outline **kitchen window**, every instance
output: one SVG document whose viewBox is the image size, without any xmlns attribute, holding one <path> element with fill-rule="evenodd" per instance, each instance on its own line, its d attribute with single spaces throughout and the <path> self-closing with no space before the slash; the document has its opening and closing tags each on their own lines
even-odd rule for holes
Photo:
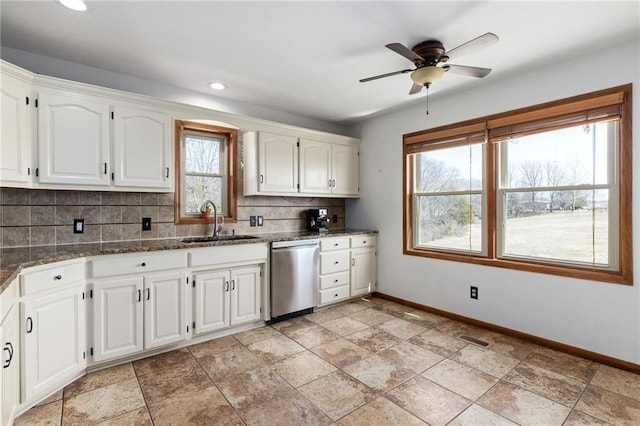
<svg viewBox="0 0 640 426">
<path fill-rule="evenodd" d="M 201 208 L 207 200 L 211 200 L 216 206 L 218 213 L 225 217 L 225 222 L 234 222 L 236 218 L 236 187 L 235 178 L 236 174 L 237 130 L 203 123 L 176 120 L 176 169 L 178 170 L 176 188 L 176 224 L 187 224 L 206 223 L 214 220 L 210 218 L 201 218 L 200 213 Z"/>
<path fill-rule="evenodd" d="M 404 250 L 407 254 L 626 284 L 632 284 L 631 193 L 631 85 L 620 87 L 420 132 L 404 135 Z"/>
</svg>

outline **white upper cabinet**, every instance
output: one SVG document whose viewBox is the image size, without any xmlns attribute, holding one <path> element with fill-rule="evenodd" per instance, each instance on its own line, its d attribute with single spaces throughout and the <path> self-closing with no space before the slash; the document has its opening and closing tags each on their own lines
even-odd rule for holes
<svg viewBox="0 0 640 426">
<path fill-rule="evenodd" d="M 300 157 L 300 191 L 312 193 L 331 193 L 332 167 L 332 144 L 305 139 L 300 139 Z"/>
<path fill-rule="evenodd" d="M 359 192 L 359 146 L 326 143 L 304 139 L 300 139 L 300 192 L 306 193 L 357 196 Z"/>
<path fill-rule="evenodd" d="M 243 137 L 244 149 L 244 195 L 266 195 L 344 197 L 359 197 L 359 143 L 356 139 L 330 135 L 323 135 L 325 140 L 319 140 L 302 137 L 281 135 L 260 131 L 258 132 L 246 132 Z"/>
<path fill-rule="evenodd" d="M 92 185 L 109 186 L 109 104 L 102 100 L 81 96 L 74 96 L 61 91 L 40 92 L 38 96 L 38 182 L 49 184 Z"/>
<path fill-rule="evenodd" d="M 260 192 L 290 193 L 294 193 L 298 192 L 298 140 L 296 137 L 286 136 L 264 132 L 258 132 L 258 156 L 259 166 L 258 187 Z"/>
<path fill-rule="evenodd" d="M 164 188 L 168 191 L 173 190 L 173 180 L 171 162 L 172 158 L 171 151 L 172 122 L 168 115 L 139 109 L 115 106 L 113 112 L 113 135 L 114 163 L 112 169 L 115 185 L 122 187 L 147 188 Z"/>
<path fill-rule="evenodd" d="M 359 193 L 359 148 L 356 146 L 334 144 L 332 147 L 332 194 L 337 195 L 346 195 L 357 196 Z"/>
<path fill-rule="evenodd" d="M 22 187 L 27 186 L 31 179 L 31 129 L 30 108 L 33 101 L 30 95 L 30 84 L 26 82 L 3 73 L 1 76 L 0 87 L 1 104 L 0 109 L 1 116 L 0 157 L 0 185 Z"/>
</svg>

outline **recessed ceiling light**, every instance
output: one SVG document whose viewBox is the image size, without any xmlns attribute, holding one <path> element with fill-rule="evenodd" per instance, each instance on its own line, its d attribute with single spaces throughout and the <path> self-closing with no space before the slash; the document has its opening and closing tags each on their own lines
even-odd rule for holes
<svg viewBox="0 0 640 426">
<path fill-rule="evenodd" d="M 227 88 L 228 87 L 224 84 L 220 82 L 213 82 L 209 83 L 209 85 L 210 88 L 216 90 L 223 90 Z"/>
<path fill-rule="evenodd" d="M 83 0 L 58 0 L 62 5 L 66 7 L 75 11 L 86 11 L 87 7 Z"/>
</svg>

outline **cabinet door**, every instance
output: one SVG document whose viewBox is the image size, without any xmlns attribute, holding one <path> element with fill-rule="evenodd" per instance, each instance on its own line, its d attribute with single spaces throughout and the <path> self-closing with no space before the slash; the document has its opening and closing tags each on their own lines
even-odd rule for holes
<svg viewBox="0 0 640 426">
<path fill-rule="evenodd" d="M 93 283 L 93 335 L 94 361 L 101 361 L 138 352 L 143 350 L 143 304 L 142 300 L 143 284 L 142 277 L 98 282 Z"/>
<path fill-rule="evenodd" d="M 301 139 L 299 148 L 300 164 L 299 162 L 300 192 L 311 193 L 330 193 L 332 184 L 331 177 L 331 144 L 309 140 Z"/>
<path fill-rule="evenodd" d="M 359 151 L 357 146 L 339 145 L 332 145 L 332 193 L 342 195 L 359 195 Z"/>
<path fill-rule="evenodd" d="M 30 84 L 2 74 L 0 89 L 1 102 L 0 111 L 1 115 L 0 156 L 0 183 L 4 186 L 11 186 L 26 187 L 30 181 L 31 149 L 30 112 L 29 108 L 30 98 Z"/>
<path fill-rule="evenodd" d="M 298 139 L 295 137 L 279 135 L 263 132 L 259 132 L 258 137 L 258 145 L 259 169 L 258 184 L 259 192 L 298 193 L 298 149 L 297 145 Z"/>
<path fill-rule="evenodd" d="M 7 425 L 11 424 L 11 420 L 15 409 L 19 403 L 19 394 L 20 372 L 19 364 L 20 354 L 18 311 L 18 306 L 14 305 L 9 311 L 2 324 L 0 341 L 2 345 L 2 368 L 0 374 L 2 378 L 1 382 L 0 393 L 1 409 L 0 424 Z"/>
<path fill-rule="evenodd" d="M 187 332 L 186 309 L 186 275 L 182 272 L 171 272 L 163 274 L 144 276 L 144 333 L 145 349 L 161 346 L 186 339 Z"/>
<path fill-rule="evenodd" d="M 100 100 L 93 100 L 88 97 L 76 98 L 66 95 L 62 92 L 45 92 L 38 95 L 38 148 L 39 182 L 80 185 L 101 185 L 105 186 L 109 184 L 108 168 L 109 144 L 109 104 Z"/>
<path fill-rule="evenodd" d="M 229 270 L 198 273 L 194 276 L 195 288 L 195 323 L 194 334 L 205 333 L 230 326 L 230 315 L 229 309 L 230 305 L 230 294 L 231 278 Z"/>
<path fill-rule="evenodd" d="M 114 183 L 118 186 L 144 188 L 154 188 L 172 190 L 174 180 L 171 175 L 172 151 L 172 129 L 170 116 L 164 114 L 129 108 L 114 106 L 113 123 L 114 163 L 111 168 L 114 175 Z"/>
<path fill-rule="evenodd" d="M 231 271 L 231 319 L 230 323 L 233 325 L 260 319 L 261 315 L 261 269 L 258 265 L 253 267 L 239 268 Z"/>
<path fill-rule="evenodd" d="M 84 369 L 86 364 L 85 305 L 83 288 L 72 288 L 44 296 L 26 299 L 21 302 L 21 313 L 23 344 L 22 403 L 43 391 L 53 390 Z"/>
<path fill-rule="evenodd" d="M 375 290 L 376 278 L 376 257 L 375 248 L 364 248 L 362 249 L 351 250 L 351 297 L 355 296 L 370 293 Z"/>
</svg>

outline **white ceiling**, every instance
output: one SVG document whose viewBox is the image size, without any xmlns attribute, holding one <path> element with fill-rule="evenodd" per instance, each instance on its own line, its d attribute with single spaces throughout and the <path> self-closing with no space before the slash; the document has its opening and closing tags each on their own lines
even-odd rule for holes
<svg viewBox="0 0 640 426">
<path fill-rule="evenodd" d="M 386 43 L 399 42 L 409 47 L 429 38 L 439 39 L 449 50 L 488 31 L 501 37 L 498 43 L 450 62 L 492 68 L 493 72 L 483 80 L 448 73 L 430 89 L 430 96 L 443 96 L 448 92 L 498 80 L 526 70 L 597 50 L 640 37 L 640 1 L 503 2 L 401 1 L 284 2 L 154 1 L 87 1 L 89 11 L 82 13 L 70 11 L 54 1 L 2 1 L 0 5 L 1 22 L 0 41 L 3 46 L 142 78 L 339 124 L 347 124 L 381 111 L 397 108 L 412 102 L 423 102 L 425 94 L 408 96 L 411 83 L 408 73 L 366 83 L 358 83 L 361 78 L 412 67 L 409 61 L 385 48 Z M 213 93 L 206 85 L 215 79 L 229 85 L 226 91 Z"/>
</svg>

